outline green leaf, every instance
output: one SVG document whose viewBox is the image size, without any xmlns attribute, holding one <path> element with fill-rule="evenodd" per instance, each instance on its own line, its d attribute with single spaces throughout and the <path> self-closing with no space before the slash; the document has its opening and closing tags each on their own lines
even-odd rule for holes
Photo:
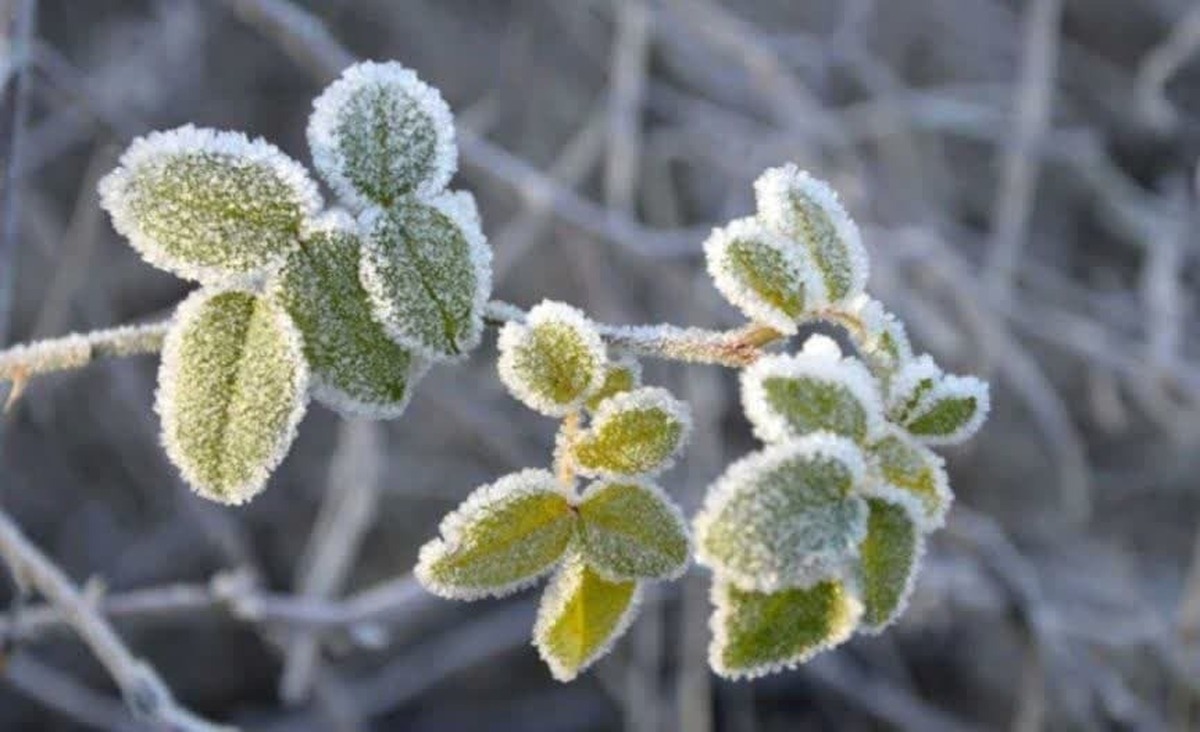
<svg viewBox="0 0 1200 732">
<path fill-rule="evenodd" d="M 156 408 L 161 417 L 166 452 L 196 492 L 209 499 L 229 504 L 243 504 L 259 492 L 290 446 L 307 403 L 308 370 L 303 355 L 300 335 L 286 314 L 262 297 L 243 291 L 210 291 L 201 289 L 185 300 L 179 307 L 164 344 Z"/>
<path fill-rule="evenodd" d="M 101 205 L 110 213 L 114 226 L 149 263 L 183 277 L 211 284 L 242 282 L 277 261 L 295 246 L 303 220 L 320 209 L 321 199 L 303 167 L 263 140 L 250 141 L 243 134 L 195 128 L 189 125 L 170 131 L 153 133 L 135 140 L 121 158 L 121 165 L 100 182 Z"/>
<path fill-rule="evenodd" d="M 912 495 L 920 504 L 918 513 L 920 526 L 924 531 L 931 531 L 942 526 L 953 497 L 949 487 L 943 460 L 929 449 L 916 442 L 901 430 L 892 428 L 887 435 L 872 445 L 869 454 L 882 481 L 891 486 Z"/>
<path fill-rule="evenodd" d="M 502 329 L 498 342 L 499 353 L 498 370 L 501 380 L 515 397 L 532 409 L 551 416 L 563 416 L 579 408 L 587 396 L 599 388 L 604 377 L 605 349 L 599 334 L 591 322 L 578 310 L 562 303 L 544 301 L 531 309 L 525 323 L 510 321 Z"/>
<path fill-rule="evenodd" d="M 301 245 L 291 253 L 269 282 L 268 294 L 288 312 L 303 335 L 305 356 L 313 371 L 315 396 L 347 416 L 393 418 L 402 414 L 424 363 L 390 339 L 371 313 L 371 303 L 358 278 L 361 244 L 352 220 L 343 215 L 329 215 L 309 229 Z"/>
<path fill-rule="evenodd" d="M 553 475 L 545 470 L 526 470 L 508 476 L 476 490 L 453 512 L 445 517 L 440 526 L 441 537 L 422 546 L 415 574 L 425 588 L 439 596 L 457 599 L 473 599 L 485 596 L 503 596 L 527 586 L 557 565 L 570 542 L 575 529 L 575 514 Z"/>
<path fill-rule="evenodd" d="M 361 219 L 365 240 L 360 276 L 372 302 L 374 315 L 393 339 L 418 354 L 434 360 L 453 360 L 463 357 L 478 344 L 482 328 L 482 315 L 491 286 L 490 253 L 482 234 L 472 198 L 466 193 L 445 194 L 426 201 L 406 200 L 388 209 L 369 209 Z"/>
<path fill-rule="evenodd" d="M 604 378 L 600 387 L 592 393 L 584 405 L 590 413 L 596 413 L 604 402 L 610 397 L 633 390 L 641 386 L 641 368 L 638 362 L 630 357 L 606 364 Z"/>
<path fill-rule="evenodd" d="M 862 331 L 856 339 L 856 346 L 874 368 L 889 375 L 913 359 L 912 347 L 903 324 L 894 314 L 887 312 L 879 302 L 862 295 L 852 306 L 851 310 L 862 325 Z"/>
<path fill-rule="evenodd" d="M 436 195 L 449 183 L 457 164 L 452 114 L 438 91 L 420 81 L 414 72 L 395 62 L 380 63 L 366 62 L 353 65 L 316 100 L 307 133 L 316 168 L 347 204 L 359 210 L 372 204 L 390 206 L 407 194 Z"/>
<path fill-rule="evenodd" d="M 823 279 L 828 300 L 835 303 L 849 300 L 863 291 L 867 278 L 868 262 L 858 229 L 841 205 L 835 192 L 825 183 L 791 165 L 767 170 L 755 183 L 759 217 L 767 228 L 791 239 L 806 251 Z"/>
<path fill-rule="evenodd" d="M 571 680 L 606 653 L 628 627 L 636 613 L 640 593 L 638 583 L 633 581 L 614 582 L 606 579 L 591 569 L 577 556 L 566 562 L 543 595 L 534 630 L 534 643 L 555 679 L 564 682 Z"/>
<path fill-rule="evenodd" d="M 677 578 L 686 570 L 690 549 L 687 531 L 681 511 L 658 486 L 648 483 L 595 483 L 588 489 L 578 507 L 581 552 L 590 566 L 611 580 L 654 579 L 661 580 Z"/>
<path fill-rule="evenodd" d="M 906 413 L 903 423 L 910 433 L 926 444 L 937 445 L 957 444 L 967 440 L 977 432 L 985 420 L 990 407 L 989 391 L 986 383 L 974 377 L 968 376 L 945 375 L 922 395 L 915 406 Z"/>
<path fill-rule="evenodd" d="M 791 588 L 769 593 L 744 590 L 718 576 L 712 585 L 712 601 L 715 608 L 712 623 L 713 637 L 709 650 L 710 665 L 717 674 L 730 679 L 752 678 L 794 667 L 808 660 L 817 653 L 835 647 L 849 638 L 857 623 L 862 608 L 841 582 L 832 580 L 822 582 L 810 588 Z"/>
<path fill-rule="evenodd" d="M 842 358 L 836 343 L 824 336 L 814 335 L 808 339 L 802 352 L 794 355 L 776 355 L 763 357 L 742 373 L 742 398 L 747 416 L 754 426 L 755 434 L 764 441 L 773 442 L 817 431 L 827 431 L 862 442 L 879 431 L 883 424 L 883 407 L 875 380 L 865 366 L 855 358 Z"/>
<path fill-rule="evenodd" d="M 581 473 L 591 476 L 617 478 L 655 474 L 668 468 L 675 455 L 686 442 L 690 432 L 690 418 L 686 406 L 661 388 L 645 387 L 637 390 L 616 395 L 606 400 L 595 416 L 592 428 L 583 433 L 572 446 L 572 458 Z"/>
<path fill-rule="evenodd" d="M 736 220 L 723 229 L 716 229 L 705 243 L 708 270 L 720 292 L 752 321 L 765 324 L 784 334 L 797 333 L 797 322 L 806 310 L 821 305 L 825 298 L 825 285 L 805 252 L 778 235 L 766 230 L 756 218 Z"/>
<path fill-rule="evenodd" d="M 889 379 L 886 405 L 888 420 L 898 424 L 903 424 L 925 397 L 945 375 L 929 355 L 922 355 L 907 362 Z"/>
<path fill-rule="evenodd" d="M 694 520 L 697 562 L 709 567 L 742 588 L 768 592 L 788 587 L 806 586 L 841 571 L 852 560 L 866 530 L 867 509 L 864 500 L 854 493 L 863 484 L 865 467 L 859 449 L 847 439 L 821 434 L 791 440 L 735 462 L 709 491 L 703 508 Z"/>
<path fill-rule="evenodd" d="M 917 569 L 923 552 L 923 539 L 908 507 L 876 498 L 871 498 L 867 533 L 860 548 L 860 563 L 859 570 L 864 609 L 862 620 L 864 631 L 877 633 L 893 622 L 904 610 L 913 586 Z"/>
</svg>

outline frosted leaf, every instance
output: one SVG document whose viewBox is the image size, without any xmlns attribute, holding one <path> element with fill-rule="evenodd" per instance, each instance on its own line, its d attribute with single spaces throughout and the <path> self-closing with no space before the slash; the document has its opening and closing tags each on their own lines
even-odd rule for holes
<svg viewBox="0 0 1200 732">
<path fill-rule="evenodd" d="M 825 285 L 806 250 L 799 248 L 781 236 L 765 229 L 756 218 L 735 220 L 724 228 L 715 229 L 704 245 L 709 273 L 719 291 L 749 319 L 789 335 L 797 333 L 797 322 L 805 312 L 825 303 Z"/>
<path fill-rule="evenodd" d="M 697 560 L 743 589 L 769 592 L 788 587 L 802 587 L 837 574 L 853 559 L 866 530 L 867 506 L 857 494 L 865 479 L 865 466 L 859 449 L 850 440 L 826 434 L 817 434 L 778 444 L 733 463 L 709 491 L 703 507 L 694 521 Z"/>
<path fill-rule="evenodd" d="M 303 220 L 319 210 L 321 203 L 316 187 L 303 167 L 261 139 L 252 141 L 242 134 L 186 126 L 164 132 L 154 132 L 134 140 L 121 158 L 119 166 L 99 183 L 101 206 L 110 213 L 114 226 L 149 263 L 180 276 L 210 284 L 245 281 L 285 255 L 295 245 Z"/>
<path fill-rule="evenodd" d="M 858 577 L 863 602 L 862 630 L 871 633 L 879 633 L 902 614 L 914 585 L 916 575 L 924 549 L 924 540 L 907 503 L 896 504 L 877 498 L 869 498 L 870 511 L 867 533 L 859 550 L 860 559 Z"/>
<path fill-rule="evenodd" d="M 289 313 L 303 335 L 306 358 L 312 370 L 315 397 L 347 416 L 397 418 L 403 411 L 426 364 L 390 339 L 372 315 L 370 301 L 358 278 L 362 246 L 352 219 L 341 213 L 329 214 L 307 228 L 301 245 L 294 250 L 268 282 L 268 294 Z"/>
<path fill-rule="evenodd" d="M 827 298 L 831 303 L 845 301 L 864 291 L 868 274 L 868 259 L 857 227 L 843 208 L 835 192 L 825 183 L 813 177 L 793 164 L 767 170 L 754 182 L 759 217 L 768 229 L 786 236 L 805 248 L 823 277 Z"/>
<path fill-rule="evenodd" d="M 572 458 L 580 473 L 594 477 L 617 478 L 656 474 L 670 468 L 675 456 L 686 443 L 690 435 L 691 421 L 687 406 L 664 389 L 644 386 L 634 391 L 618 394 L 604 401 L 594 418 L 591 428 L 580 435 L 573 447 Z"/>
<path fill-rule="evenodd" d="M 206 498 L 228 504 L 243 504 L 263 489 L 270 474 L 287 453 L 307 404 L 308 372 L 300 334 L 288 316 L 264 297 L 236 290 L 216 291 L 201 289 L 182 301 L 164 343 L 155 408 L 161 418 L 166 453 L 195 491 Z"/>
<path fill-rule="evenodd" d="M 932 531 L 942 526 L 953 499 L 942 458 L 914 440 L 901 429 L 890 427 L 886 434 L 871 446 L 867 456 L 876 475 L 876 480 L 913 496 L 918 502 L 916 513 L 919 525 L 923 531 Z"/>
<path fill-rule="evenodd" d="M 360 273 L 363 286 L 371 297 L 374 314 L 394 340 L 418 354 L 434 360 L 455 360 L 463 357 L 479 343 L 483 314 L 491 288 L 490 251 L 484 239 L 471 195 L 460 192 L 440 195 L 427 201 L 407 200 L 388 209 L 372 208 L 363 213 L 360 226 L 365 238 Z"/>
<path fill-rule="evenodd" d="M 886 403 L 888 418 L 893 422 L 902 423 L 934 386 L 943 377 L 943 373 L 930 356 L 922 355 L 904 364 L 889 381 Z"/>
<path fill-rule="evenodd" d="M 689 538 L 682 513 L 675 503 L 656 485 L 644 482 L 604 482 L 594 484 L 585 492 L 578 506 L 580 551 L 592 568 L 610 580 L 653 579 L 657 580 L 676 579 L 686 570 L 690 551 Z"/>
<path fill-rule="evenodd" d="M 728 679 L 748 679 L 796 667 L 820 652 L 835 647 L 849 638 L 856 626 L 862 611 L 860 603 L 839 580 L 826 580 L 808 588 L 791 588 L 769 593 L 744 590 L 718 576 L 713 583 L 710 596 L 715 609 L 710 621 L 712 638 L 709 649 L 709 663 L 715 673 Z"/>
<path fill-rule="evenodd" d="M 603 380 L 600 386 L 588 399 L 585 404 L 589 412 L 595 413 L 608 398 L 614 395 L 631 391 L 641 386 L 642 382 L 642 372 L 640 363 L 633 358 L 625 357 L 608 363 L 605 367 Z"/>
<path fill-rule="evenodd" d="M 315 100 L 308 128 L 308 139 L 316 168 L 345 203 L 359 210 L 373 204 L 389 206 L 405 195 L 433 196 L 447 186 L 457 166 L 453 116 L 438 90 L 420 81 L 414 72 L 395 62 L 363 62 L 350 67 Z"/>
<path fill-rule="evenodd" d="M 641 593 L 639 584 L 634 581 L 613 582 L 604 578 L 586 565 L 582 558 L 574 556 L 567 560 L 547 588 L 540 604 L 533 634 L 534 643 L 541 657 L 548 665 L 554 678 L 562 682 L 570 681 L 609 651 L 616 640 L 623 635 L 636 615 Z"/>
<path fill-rule="evenodd" d="M 944 375 L 920 396 L 915 406 L 905 412 L 903 424 L 913 436 L 924 443 L 932 445 L 948 445 L 963 442 L 975 434 L 982 425 L 990 409 L 990 399 L 988 385 L 978 378 L 971 376 Z"/>
<path fill-rule="evenodd" d="M 477 489 L 454 511 L 444 518 L 440 526 L 441 537 L 428 542 L 421 548 L 415 575 L 424 587 L 434 594 L 453 599 L 474 599 L 486 596 L 502 596 L 528 586 L 557 565 L 568 546 L 575 529 L 575 517 L 568 496 L 563 493 L 554 475 L 544 470 L 524 470 Z"/>
<path fill-rule="evenodd" d="M 578 409 L 587 397 L 602 385 L 605 374 L 605 356 L 604 345 L 596 328 L 580 311 L 562 303 L 545 301 L 530 310 L 525 323 L 507 322 L 501 331 L 498 341 L 499 352 L 498 369 L 501 380 L 513 395 L 528 407 L 549 416 L 562 416 Z"/>
<path fill-rule="evenodd" d="M 743 405 L 758 437 L 766 442 L 773 442 L 817 431 L 826 431 L 845 436 L 861 442 L 879 433 L 883 425 L 883 408 L 875 379 L 861 362 L 854 358 L 842 357 L 835 343 L 823 336 L 811 336 L 800 354 L 765 356 L 744 371 L 741 380 Z"/>
<path fill-rule="evenodd" d="M 913 358 L 912 347 L 903 324 L 895 315 L 886 311 L 879 302 L 861 294 L 851 305 L 850 309 L 863 325 L 864 333 L 857 344 L 861 352 L 874 364 L 888 372 L 894 371 Z"/>
</svg>

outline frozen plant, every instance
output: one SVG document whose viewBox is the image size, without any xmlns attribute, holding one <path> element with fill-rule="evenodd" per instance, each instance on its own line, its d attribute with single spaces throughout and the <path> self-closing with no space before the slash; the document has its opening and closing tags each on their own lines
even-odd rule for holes
<svg viewBox="0 0 1200 732">
<path fill-rule="evenodd" d="M 263 140 L 188 126 L 136 140 L 101 186 L 101 199 L 116 228 L 151 264 L 200 283 L 165 326 L 103 331 L 0 352 L 0 377 L 19 387 L 37 373 L 80 367 L 96 356 L 162 351 L 157 402 L 166 453 L 198 494 L 235 505 L 258 494 L 289 449 L 311 396 L 348 416 L 399 418 L 421 376 L 432 364 L 466 359 L 489 325 L 498 328 L 498 377 L 515 399 L 561 425 L 544 465 L 513 472 L 473 491 L 421 550 L 415 575 L 431 593 L 460 600 L 502 596 L 549 578 L 533 629 L 533 642 L 555 678 L 571 680 L 605 654 L 634 619 L 644 583 L 677 579 L 694 559 L 713 573 L 710 666 L 724 677 L 750 677 L 793 666 L 859 632 L 879 633 L 902 613 L 917 576 L 926 536 L 943 524 L 952 499 L 943 461 L 930 447 L 960 443 L 978 431 L 990 408 L 987 385 L 974 377 L 947 374 L 927 355 L 915 354 L 900 321 L 865 293 L 869 261 L 858 230 L 830 187 L 790 164 L 766 171 L 756 183 L 757 213 L 715 230 L 703 247 L 715 286 L 747 318 L 745 326 L 725 332 L 661 325 L 615 327 L 596 323 L 574 306 L 546 301 L 528 310 L 490 301 L 490 255 L 472 195 L 448 189 L 457 159 L 452 115 L 439 93 L 396 62 L 353 65 L 317 99 L 307 130 L 314 166 L 340 200 L 326 209 L 306 169 Z M 690 438 L 689 410 L 664 388 L 642 385 L 642 357 L 706 363 L 740 369 L 744 413 L 764 448 L 734 462 L 709 490 L 700 513 L 689 522 L 658 481 Z M 852 353 L 825 336 L 810 334 L 796 353 L 766 351 L 820 321 L 842 328 Z"/>
</svg>

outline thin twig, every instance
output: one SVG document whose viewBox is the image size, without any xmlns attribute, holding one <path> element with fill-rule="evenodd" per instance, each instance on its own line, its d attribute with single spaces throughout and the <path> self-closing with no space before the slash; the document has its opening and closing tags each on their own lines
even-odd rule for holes
<svg viewBox="0 0 1200 732">
<path fill-rule="evenodd" d="M 1162 131 L 1169 131 L 1179 123 L 1179 114 L 1175 107 L 1166 97 L 1165 86 L 1168 81 L 1200 47 L 1200 5 L 1193 5 L 1180 20 L 1173 24 L 1172 30 L 1165 40 L 1145 55 L 1138 69 L 1136 84 L 1136 93 L 1142 113 L 1149 124 Z"/>
</svg>

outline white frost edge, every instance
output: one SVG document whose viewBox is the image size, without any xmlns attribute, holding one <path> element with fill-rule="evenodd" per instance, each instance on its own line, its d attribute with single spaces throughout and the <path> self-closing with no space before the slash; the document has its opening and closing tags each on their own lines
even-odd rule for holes
<svg viewBox="0 0 1200 732">
<path fill-rule="evenodd" d="M 402 326 L 404 319 L 396 310 L 389 298 L 380 296 L 378 292 L 382 287 L 382 278 L 372 260 L 383 257 L 378 253 L 371 231 L 380 217 L 387 215 L 388 210 L 375 206 L 368 207 L 358 219 L 363 245 L 363 255 L 360 261 L 359 276 L 371 302 L 373 314 L 389 336 L 398 344 L 433 362 L 459 362 L 465 360 L 480 341 L 483 329 L 483 316 L 492 287 L 491 250 L 483 233 L 477 209 L 472 194 L 464 191 L 449 191 L 436 196 L 415 200 L 418 204 L 431 206 L 447 217 L 462 233 L 467 242 L 469 255 L 476 282 L 473 298 L 471 324 L 459 344 L 459 354 L 453 355 L 434 350 L 408 333 Z"/>
<path fill-rule="evenodd" d="M 895 609 L 883 623 L 871 624 L 860 620 L 858 631 L 866 635 L 878 635 L 897 621 L 906 611 L 923 562 L 926 549 L 925 533 L 921 529 L 921 519 L 924 515 L 923 507 L 912 494 L 891 486 L 882 486 L 871 493 L 871 497 L 876 498 L 900 507 L 907 513 L 910 520 L 917 529 L 914 533 L 913 561 L 911 570 L 907 576 Z M 859 576 L 855 577 L 849 588 L 860 595 L 863 593 Z"/>
<path fill-rule="evenodd" d="M 527 496 L 546 493 L 562 496 L 570 503 L 573 499 L 572 494 L 564 490 L 552 473 L 542 469 L 526 469 L 502 477 L 492 483 L 480 486 L 467 496 L 459 506 L 444 517 L 439 526 L 439 537 L 432 539 L 421 547 L 413 574 L 421 585 L 432 594 L 448 599 L 463 600 L 474 600 L 486 597 L 503 597 L 533 585 L 556 568 L 561 562 L 556 560 L 536 574 L 502 585 L 490 587 L 468 588 L 442 583 L 430 575 L 429 568 L 434 562 L 457 548 L 466 527 L 499 503 Z"/>
<path fill-rule="evenodd" d="M 272 473 L 287 454 L 298 432 L 298 426 L 308 406 L 310 372 L 304 353 L 302 335 L 289 316 L 269 300 L 251 291 L 235 288 L 201 288 L 192 293 L 178 305 L 170 328 L 164 340 L 153 409 L 159 414 L 162 428 L 161 439 L 166 453 L 193 491 L 205 498 L 230 505 L 242 505 L 262 491 Z M 176 433 L 176 410 L 174 402 L 184 331 L 192 325 L 206 303 L 212 298 L 229 292 L 244 292 L 261 299 L 275 316 L 284 338 L 294 356 L 296 370 L 294 387 L 299 395 L 287 419 L 283 437 L 278 442 L 275 450 L 254 472 L 253 477 L 230 491 L 231 496 L 210 495 L 186 458 Z"/>
<path fill-rule="evenodd" d="M 680 507 L 661 486 L 646 480 L 626 479 L 598 481 L 591 484 L 582 494 L 575 504 L 579 508 L 593 497 L 615 486 L 635 486 L 649 494 L 665 507 L 668 513 L 674 520 L 679 531 L 685 538 L 687 549 L 687 554 L 683 562 L 673 571 L 664 575 L 653 577 L 644 577 L 621 574 L 595 564 L 585 554 L 585 547 L 580 547 L 580 552 L 591 569 L 606 579 L 616 582 L 627 581 L 673 581 L 683 576 L 690 567 L 694 547 L 689 524 Z M 581 517 L 581 524 L 587 523 Z"/>
<path fill-rule="evenodd" d="M 632 385 L 630 392 L 643 387 L 643 366 L 639 360 L 627 354 L 618 355 L 614 357 L 610 354 L 603 370 L 604 376 L 601 380 L 597 390 L 602 387 L 607 378 L 607 372 L 611 369 L 628 370 L 632 375 Z M 602 407 L 604 403 L 618 394 L 627 392 L 619 392 L 607 397 L 598 404 L 595 411 Z M 589 395 L 588 400 L 593 397 Z"/>
<path fill-rule="evenodd" d="M 866 505 L 863 512 L 864 520 L 849 542 L 853 548 L 843 553 L 832 554 L 818 553 L 811 554 L 807 566 L 799 568 L 797 577 L 773 580 L 758 575 L 748 576 L 728 570 L 706 551 L 704 538 L 712 524 L 732 499 L 742 492 L 755 490 L 752 483 L 760 474 L 771 471 L 783 463 L 797 458 L 810 459 L 821 457 L 837 460 L 846 466 L 851 476 L 851 485 L 846 500 L 857 498 L 861 492 L 857 489 L 867 478 L 867 464 L 861 449 L 850 439 L 827 432 L 816 432 L 767 447 L 733 462 L 708 490 L 701 508 L 693 519 L 694 561 L 699 565 L 710 569 L 745 591 L 772 592 L 790 588 L 806 588 L 835 575 L 840 567 L 857 556 L 857 548 L 866 534 Z"/>
<path fill-rule="evenodd" d="M 754 187 L 759 217 L 768 228 L 781 233 L 786 233 L 786 224 L 789 217 L 789 195 L 791 191 L 797 191 L 809 197 L 821 207 L 832 222 L 840 240 L 845 245 L 851 269 L 851 284 L 848 292 L 837 301 L 844 302 L 863 292 L 866 286 L 869 274 L 869 258 L 862 241 L 859 229 L 842 205 L 835 190 L 824 181 L 816 178 L 793 163 L 782 166 L 768 169 L 754 182 Z"/>
<path fill-rule="evenodd" d="M 152 132 L 134 139 L 122 155 L 116 168 L 99 181 L 98 188 L 101 207 L 109 212 L 115 230 L 129 241 L 147 263 L 184 278 L 233 290 L 254 280 L 254 273 L 234 272 L 218 267 L 194 264 L 169 253 L 152 237 L 143 232 L 128 204 L 127 191 L 133 178 L 143 166 L 158 164 L 170 157 L 200 152 L 233 156 L 241 160 L 269 168 L 293 191 L 302 219 L 314 216 L 321 208 L 322 202 L 317 186 L 303 166 L 283 153 L 280 149 L 261 138 L 250 139 L 244 133 L 201 128 L 189 124 L 172 130 Z"/>
<path fill-rule="evenodd" d="M 968 421 L 952 433 L 943 435 L 913 434 L 913 438 L 926 445 L 937 446 L 958 444 L 972 437 L 982 426 L 990 412 L 990 389 L 988 383 L 976 377 L 948 374 L 943 376 L 922 398 L 914 409 L 906 416 L 905 423 L 911 423 L 925 414 L 939 401 L 950 398 L 974 397 L 976 403 L 975 412 Z"/>
<path fill-rule="evenodd" d="M 605 400 L 596 411 L 589 429 L 579 435 L 577 443 L 585 441 L 590 435 L 599 434 L 608 421 L 627 411 L 637 411 L 653 409 L 660 409 L 680 423 L 681 430 L 677 443 L 672 451 L 653 469 L 638 473 L 622 473 L 604 469 L 594 469 L 585 467 L 577 461 L 573 462 L 581 475 L 595 478 L 620 480 L 659 475 L 673 467 L 678 456 L 686 447 L 690 440 L 693 424 L 688 406 L 662 387 L 641 387 L 634 390 L 617 394 Z"/>
<path fill-rule="evenodd" d="M 414 192 L 419 196 L 432 196 L 446 187 L 457 169 L 457 152 L 453 115 L 439 90 L 421 81 L 415 72 L 396 62 L 380 62 L 366 61 L 350 66 L 314 100 L 307 135 L 314 165 L 342 200 L 354 209 L 361 210 L 377 203 L 363 196 L 344 173 L 345 163 L 335 138 L 340 113 L 352 95 L 367 86 L 379 84 L 393 86 L 416 103 L 431 119 L 436 137 L 433 167 L 428 177 L 419 183 Z"/>
<path fill-rule="evenodd" d="M 918 509 L 913 515 L 919 517 L 914 520 L 923 533 L 930 533 L 943 527 L 954 500 L 944 459 L 928 447 L 922 444 L 905 430 L 891 424 L 881 438 L 894 437 L 919 454 L 934 472 L 934 491 L 940 503 L 936 514 L 929 514 L 919 496 L 906 489 L 891 484 L 883 476 L 883 468 L 872 452 L 867 451 L 867 459 L 873 477 L 865 484 L 863 495 L 881 497 L 888 501 L 893 492 L 904 494 L 913 500 Z M 897 499 L 891 502 L 901 502 Z"/>
<path fill-rule="evenodd" d="M 880 302 L 862 294 L 849 303 L 848 309 L 860 319 L 867 333 L 867 342 L 862 344 L 863 349 L 876 358 L 883 357 L 891 358 L 881 347 L 882 338 L 886 335 L 890 336 L 895 344 L 899 353 L 897 362 L 888 364 L 888 370 L 894 371 L 913 359 L 914 355 L 909 337 L 902 321 L 892 313 L 886 310 Z"/>
<path fill-rule="evenodd" d="M 943 372 L 929 355 L 923 354 L 904 364 L 893 376 L 889 381 L 886 402 L 886 407 L 890 418 L 894 419 L 902 415 L 897 412 L 908 404 L 915 390 L 921 382 L 928 379 L 933 381 L 936 387 L 937 382 L 941 379 Z M 914 405 L 914 409 L 919 405 Z"/>
<path fill-rule="evenodd" d="M 497 364 L 499 378 L 513 396 L 534 411 L 553 417 L 562 417 L 581 408 L 588 398 L 598 390 L 603 383 L 607 361 L 605 347 L 597 328 L 580 310 L 561 302 L 545 300 L 530 310 L 524 323 L 510 321 L 501 329 L 497 342 L 499 353 Z M 558 403 L 532 390 L 519 373 L 516 366 L 516 352 L 533 330 L 542 325 L 562 324 L 572 329 L 579 337 L 587 351 L 591 354 L 594 365 L 591 378 L 588 384 L 575 399 L 565 403 Z"/>
<path fill-rule="evenodd" d="M 564 562 L 545 590 L 540 602 L 533 631 L 533 643 L 540 657 L 549 668 L 552 676 L 558 681 L 565 683 L 573 680 L 610 652 L 615 644 L 626 632 L 639 613 L 642 602 L 644 585 L 637 581 L 628 605 L 606 640 L 575 669 L 565 667 L 547 651 L 543 640 L 549 629 L 571 597 L 577 591 L 585 567 L 590 566 L 577 554 Z"/>
<path fill-rule="evenodd" d="M 871 440 L 881 432 L 884 426 L 883 404 L 876 380 L 864 364 L 854 357 L 843 357 L 833 340 L 819 334 L 809 337 L 801 353 L 790 355 L 769 355 L 761 358 L 743 372 L 741 378 L 741 397 L 745 414 L 752 425 L 754 433 L 761 441 L 772 443 L 799 435 L 793 431 L 784 416 L 772 408 L 767 398 L 764 382 L 767 378 L 807 379 L 845 387 L 861 406 L 866 416 L 866 440 Z"/>
<path fill-rule="evenodd" d="M 715 228 L 703 245 L 707 263 L 707 270 L 717 289 L 751 321 L 766 325 L 786 335 L 795 335 L 798 331 L 797 318 L 792 317 L 767 302 L 737 277 L 727 263 L 728 248 L 735 242 L 741 240 L 752 240 L 778 252 L 794 275 L 801 279 L 804 287 L 804 310 L 814 310 L 824 305 L 826 300 L 824 281 L 814 263 L 810 262 L 806 250 L 794 246 L 780 235 L 769 231 L 754 217 L 733 220 L 724 228 Z"/>
<path fill-rule="evenodd" d="M 708 650 L 709 665 L 716 674 L 729 680 L 748 680 L 783 671 L 794 669 L 820 653 L 836 647 L 848 640 L 858 627 L 864 608 L 853 587 L 843 580 L 845 597 L 849 607 L 849 613 L 845 625 L 838 627 L 821 643 L 801 653 L 786 659 L 743 668 L 729 668 L 724 664 L 722 650 L 728 642 L 725 628 L 731 609 L 725 601 L 725 591 L 730 584 L 728 578 L 715 576 L 710 589 L 710 601 L 714 608 L 709 620 L 711 638 Z"/>
</svg>

